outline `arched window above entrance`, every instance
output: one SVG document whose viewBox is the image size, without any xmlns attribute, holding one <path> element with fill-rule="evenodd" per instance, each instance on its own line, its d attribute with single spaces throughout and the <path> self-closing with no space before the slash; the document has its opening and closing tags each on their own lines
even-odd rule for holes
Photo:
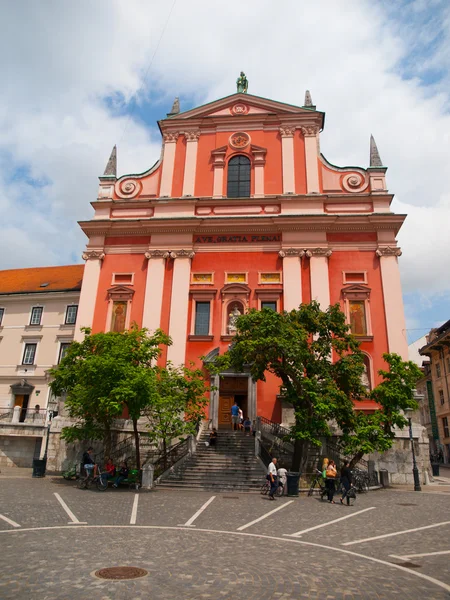
<svg viewBox="0 0 450 600">
<path fill-rule="evenodd" d="M 250 197 L 251 167 L 250 159 L 243 155 L 238 155 L 231 158 L 228 163 L 227 188 L 227 196 L 230 198 Z"/>
</svg>

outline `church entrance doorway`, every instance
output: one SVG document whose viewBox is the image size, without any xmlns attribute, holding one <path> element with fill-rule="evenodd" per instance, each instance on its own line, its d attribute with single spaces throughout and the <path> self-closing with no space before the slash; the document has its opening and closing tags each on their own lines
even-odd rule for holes
<svg viewBox="0 0 450 600">
<path fill-rule="evenodd" d="M 231 408 L 236 401 L 242 410 L 245 418 L 248 414 L 248 376 L 241 376 L 243 377 L 235 376 L 230 377 L 226 376 L 221 378 L 219 386 L 219 399 L 218 422 L 219 428 L 231 428 Z"/>
</svg>

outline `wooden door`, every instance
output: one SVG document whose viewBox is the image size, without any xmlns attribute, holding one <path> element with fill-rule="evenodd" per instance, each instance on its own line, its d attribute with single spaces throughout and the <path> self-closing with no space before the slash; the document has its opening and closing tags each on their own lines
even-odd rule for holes
<svg viewBox="0 0 450 600">
<path fill-rule="evenodd" d="M 228 394 L 221 394 L 219 398 L 219 410 L 218 421 L 219 425 L 231 425 L 231 408 L 234 403 L 234 395 Z"/>
</svg>

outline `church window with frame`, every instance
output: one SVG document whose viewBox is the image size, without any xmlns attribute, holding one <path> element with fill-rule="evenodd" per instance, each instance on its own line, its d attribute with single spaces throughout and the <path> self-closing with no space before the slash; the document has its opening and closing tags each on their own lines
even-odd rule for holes
<svg viewBox="0 0 450 600">
<path fill-rule="evenodd" d="M 194 335 L 209 335 L 210 323 L 210 307 L 211 309 L 210 301 L 197 301 L 195 304 L 195 320 Z"/>
<path fill-rule="evenodd" d="M 353 335 L 359 336 L 363 336 L 367 335 L 367 325 L 365 305 L 365 301 L 355 300 L 349 300 L 349 311 L 351 331 Z"/>
<path fill-rule="evenodd" d="M 251 185 L 251 163 L 249 157 L 242 155 L 238 155 L 231 158 L 228 163 L 227 190 L 227 196 L 230 198 L 250 197 Z"/>
<path fill-rule="evenodd" d="M 347 322 L 350 326 L 350 330 L 352 334 L 361 339 L 372 339 L 373 335 L 371 323 L 370 310 L 370 294 L 371 290 L 366 285 L 356 284 L 351 284 L 346 286 L 342 290 L 342 294 L 344 302 L 344 309 L 346 316 Z"/>
</svg>

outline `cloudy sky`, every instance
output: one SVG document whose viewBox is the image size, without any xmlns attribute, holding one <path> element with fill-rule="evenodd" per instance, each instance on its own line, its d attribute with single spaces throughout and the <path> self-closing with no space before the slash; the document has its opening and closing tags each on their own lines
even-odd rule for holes
<svg viewBox="0 0 450 600">
<path fill-rule="evenodd" d="M 403 251 L 401 262 L 409 342 L 423 335 L 429 328 L 450 318 L 450 280 L 448 261 L 450 246 L 450 101 L 450 2 L 446 0 L 318 0 L 314 3 L 295 0 L 231 0 L 227 3 L 196 0 L 20 0 L 0 3 L 1 35 L 0 152 L 0 269 L 79 262 L 85 239 L 75 222 L 92 216 L 91 201 L 95 200 L 98 175 L 102 173 L 113 145 L 117 143 L 119 173 L 143 171 L 156 161 L 160 152 L 160 136 L 155 122 L 169 112 L 174 96 L 180 96 L 182 111 L 234 92 L 238 71 L 245 70 L 250 82 L 249 93 L 301 105 L 305 89 L 310 89 L 315 105 L 326 113 L 326 127 L 321 140 L 321 150 L 332 164 L 368 166 L 369 136 L 374 134 L 384 164 L 388 165 L 388 188 L 395 193 L 394 210 L 410 215 L 398 239 Z"/>
</svg>

